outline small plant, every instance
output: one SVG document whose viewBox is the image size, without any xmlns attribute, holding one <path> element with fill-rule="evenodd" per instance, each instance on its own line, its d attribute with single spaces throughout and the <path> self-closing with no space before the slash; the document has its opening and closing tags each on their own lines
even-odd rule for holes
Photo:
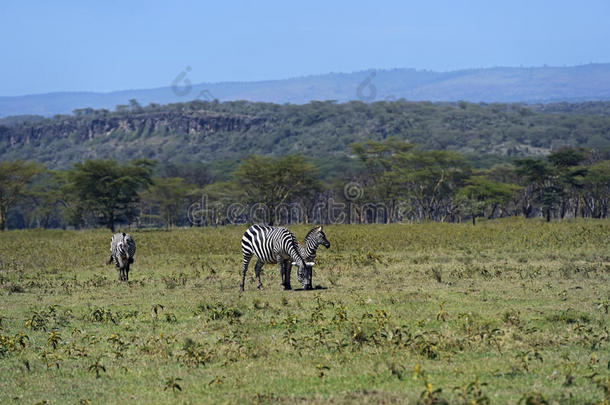
<svg viewBox="0 0 610 405">
<path fill-rule="evenodd" d="M 221 385 L 224 381 L 225 377 L 223 376 L 217 376 L 208 382 L 208 386 L 217 386 Z"/>
<path fill-rule="evenodd" d="M 336 309 L 335 314 L 332 320 L 333 323 L 337 326 L 338 330 L 341 330 L 341 326 L 348 320 L 347 310 L 346 306 L 343 305 L 337 308 Z"/>
<path fill-rule="evenodd" d="M 54 330 L 49 333 L 49 336 L 47 340 L 47 343 L 52 346 L 53 350 L 56 350 L 58 345 L 61 340 L 61 336 L 57 333 L 58 332 Z"/>
<path fill-rule="evenodd" d="M 519 359 L 521 367 L 526 371 L 530 371 L 529 367 L 531 362 L 535 360 L 540 360 L 538 361 L 543 362 L 543 358 L 541 354 L 537 351 L 535 350 L 533 351 L 529 350 L 531 351 L 527 351 L 519 353 L 515 356 Z"/>
<path fill-rule="evenodd" d="M 113 353 L 115 354 L 115 358 L 117 359 L 124 356 L 123 355 L 124 351 L 129 347 L 129 343 L 126 342 L 121 339 L 120 335 L 116 334 L 111 334 L 108 338 L 107 340 L 112 344 L 113 348 Z"/>
<path fill-rule="evenodd" d="M 430 269 L 430 272 L 433 277 L 438 283 L 442 283 L 442 269 L 438 267 L 432 267 L 434 268 Z"/>
<path fill-rule="evenodd" d="M 38 330 L 42 329 L 42 330 L 46 331 L 47 326 L 48 322 L 48 313 L 41 311 L 34 311 L 30 319 L 26 321 L 25 326 L 26 328 L 30 328 L 33 330 Z"/>
<path fill-rule="evenodd" d="M 459 397 L 464 404 L 475 405 L 488 405 L 490 402 L 489 398 L 483 393 L 482 387 L 487 386 L 487 383 L 481 383 L 476 376 L 475 379 L 464 387 L 457 387 L 453 389 L 458 392 Z"/>
<path fill-rule="evenodd" d="M 326 365 L 321 364 L 317 364 L 316 367 L 316 368 L 318 371 L 318 376 L 319 378 L 323 378 L 326 374 L 326 371 L 330 370 L 330 367 Z"/>
<path fill-rule="evenodd" d="M 286 318 L 285 318 L 283 322 L 285 330 L 283 336 L 284 342 L 294 348 L 296 348 L 298 345 L 297 341 L 294 335 L 296 330 L 296 328 L 298 321 L 296 315 L 292 314 L 288 314 Z"/>
<path fill-rule="evenodd" d="M 435 389 L 430 381 L 428 381 L 427 377 L 424 377 L 425 388 L 422 392 L 418 404 L 425 405 L 446 405 L 449 403 L 441 397 L 442 389 L 440 388 Z"/>
<path fill-rule="evenodd" d="M 97 357 L 94 363 L 89 366 L 88 369 L 89 372 L 95 373 L 97 379 L 101 377 L 101 372 L 106 372 L 106 368 L 101 362 L 101 357 Z"/>
<path fill-rule="evenodd" d="M 253 299 L 252 304 L 252 305 L 255 310 L 259 310 L 268 308 L 269 306 L 269 302 L 262 302 L 258 299 Z"/>
<path fill-rule="evenodd" d="M 418 353 L 425 356 L 430 359 L 437 359 L 440 355 L 437 337 L 431 332 L 422 332 L 413 337 L 412 348 Z"/>
<path fill-rule="evenodd" d="M 366 333 L 362 328 L 361 324 L 354 321 L 351 324 L 351 329 L 350 334 L 351 342 L 356 345 L 360 348 L 369 341 L 369 337 Z"/>
<path fill-rule="evenodd" d="M 179 381 L 182 381 L 182 379 L 177 377 L 168 377 L 165 382 L 164 391 L 171 389 L 174 395 L 175 395 L 177 391 L 182 391 L 182 387 L 179 385 Z"/>
<path fill-rule="evenodd" d="M 599 374 L 595 373 L 588 377 L 592 382 L 596 384 L 596 386 L 602 390 L 604 394 L 604 401 L 600 403 L 605 404 L 610 403 L 610 377 L 608 376 L 603 377 L 597 375 Z M 608 369 L 610 369 L 610 360 L 608 363 Z"/>
<path fill-rule="evenodd" d="M 94 307 L 85 318 L 85 319 L 91 322 L 107 323 L 110 322 L 114 324 L 118 323 L 119 318 L 118 314 L 114 313 L 109 309 L 102 307 Z"/>
<path fill-rule="evenodd" d="M 391 363 L 389 366 L 390 371 L 392 376 L 396 376 L 399 380 L 403 380 L 406 376 L 406 370 L 404 366 L 396 363 Z"/>
<path fill-rule="evenodd" d="M 531 405 L 548 405 L 549 403 L 546 399 L 541 393 L 537 392 L 529 392 L 524 394 L 523 394 L 521 398 L 519 399 L 518 404 Z"/>
<path fill-rule="evenodd" d="M 504 322 L 510 325 L 515 326 L 519 326 L 521 322 L 520 318 L 520 314 L 519 311 L 513 310 L 508 310 L 503 314 L 503 318 Z"/>
<path fill-rule="evenodd" d="M 597 304 L 597 308 L 603 310 L 605 314 L 607 314 L 609 313 L 610 303 L 610 298 L 607 299 Z M 0 323 L 1 325 L 1 321 Z"/>
<path fill-rule="evenodd" d="M 444 301 L 439 304 L 439 311 L 436 317 L 437 320 L 443 322 L 445 322 L 447 318 L 447 313 L 444 308 L 444 306 L 446 302 Z"/>
<path fill-rule="evenodd" d="M 50 352 L 46 350 L 43 350 L 40 355 L 47 368 L 48 369 L 54 367 L 55 367 L 59 370 L 59 364 L 61 360 L 60 356 L 56 353 L 54 352 Z"/>
<path fill-rule="evenodd" d="M 159 313 L 164 310 L 164 306 L 161 304 L 153 304 L 151 307 L 151 313 L 153 318 L 158 318 Z"/>
<path fill-rule="evenodd" d="M 182 348 L 183 352 L 179 357 L 182 363 L 190 367 L 196 367 L 200 365 L 205 366 L 206 362 L 210 360 L 212 356 L 210 352 L 205 349 L 202 345 L 187 337 Z"/>
</svg>

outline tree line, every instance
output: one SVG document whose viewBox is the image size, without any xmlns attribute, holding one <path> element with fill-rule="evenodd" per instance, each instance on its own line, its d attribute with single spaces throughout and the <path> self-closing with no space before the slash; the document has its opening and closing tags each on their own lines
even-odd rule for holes
<svg viewBox="0 0 610 405">
<path fill-rule="evenodd" d="M 0 119 L 0 160 L 34 159 L 53 169 L 70 169 L 74 163 L 87 159 L 116 159 L 122 161 L 143 158 L 180 164 L 186 160 L 197 162 L 240 160 L 252 154 L 279 156 L 297 152 L 316 159 L 346 157 L 351 143 L 367 140 L 382 141 L 391 137 L 415 143 L 425 150 L 451 150 L 467 154 L 467 158 L 477 167 L 489 167 L 498 162 L 510 162 L 512 158 L 547 153 L 552 150 L 568 146 L 601 149 L 610 147 L 610 102 L 553 104 L 545 105 L 450 103 L 411 102 L 403 100 L 367 103 L 356 101 L 341 104 L 330 101 L 315 101 L 302 105 L 281 105 L 270 103 L 239 101 L 228 102 L 202 101 L 164 105 L 152 104 L 142 107 L 133 99 L 129 105 L 120 105 L 113 111 L 88 108 L 78 109 L 71 115 L 59 115 L 52 118 L 21 116 Z"/>
<path fill-rule="evenodd" d="M 323 175 L 323 166 L 302 155 L 274 157 L 252 155 L 243 160 L 223 179 L 217 179 L 194 166 L 161 165 L 151 160 L 140 159 L 125 163 L 109 160 L 88 160 L 77 163 L 67 170 L 47 170 L 40 163 L 24 161 L 0 161 L 0 228 L 84 228 L 102 226 L 114 230 L 117 224 L 138 227 L 215 226 L 233 223 L 263 222 L 281 224 L 292 222 L 330 223 L 334 222 L 383 223 L 402 221 L 433 221 L 456 222 L 468 220 L 474 224 L 479 217 L 496 218 L 510 216 L 541 217 L 547 220 L 577 217 L 607 218 L 610 195 L 610 160 L 598 152 L 581 148 L 559 149 L 542 158 L 524 158 L 485 169 L 474 168 L 463 155 L 452 151 L 425 150 L 396 138 L 355 143 L 350 146 L 352 163 L 330 177 Z"/>
</svg>

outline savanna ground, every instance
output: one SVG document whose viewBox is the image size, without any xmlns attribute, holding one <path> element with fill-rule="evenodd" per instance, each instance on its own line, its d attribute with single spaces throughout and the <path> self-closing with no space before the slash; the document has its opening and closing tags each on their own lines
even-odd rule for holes
<svg viewBox="0 0 610 405">
<path fill-rule="evenodd" d="M 264 291 L 257 291 L 251 262 L 245 293 L 239 294 L 240 239 L 245 227 L 203 228 L 166 231 L 131 231 L 138 247 L 129 283 L 118 283 L 115 267 L 103 265 L 108 256 L 110 234 L 106 231 L 11 231 L 0 234 L 0 403 L 346 403 L 519 403 L 608 403 L 610 396 L 609 304 L 610 294 L 610 222 L 581 220 L 552 223 L 511 219 L 476 224 L 344 225 L 324 228 L 332 245 L 329 251 L 320 246 L 313 283 L 322 287 L 312 291 L 281 291 L 278 267 L 266 265 L 263 270 Z M 290 228 L 302 239 L 310 226 L 295 226 Z"/>
</svg>

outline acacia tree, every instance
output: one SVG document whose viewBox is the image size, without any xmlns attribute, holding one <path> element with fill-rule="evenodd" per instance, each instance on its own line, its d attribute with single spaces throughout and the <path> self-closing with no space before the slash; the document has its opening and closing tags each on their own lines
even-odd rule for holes
<svg viewBox="0 0 610 405">
<path fill-rule="evenodd" d="M 178 216 L 188 194 L 191 186 L 186 183 L 183 178 L 174 177 L 168 178 L 155 178 L 152 186 L 142 193 L 142 200 L 152 206 L 156 207 L 160 213 L 159 217 L 162 218 L 168 228 L 176 224 Z"/>
<path fill-rule="evenodd" d="M 406 198 L 412 201 L 418 211 L 418 215 L 425 219 L 445 219 L 451 211 L 452 197 L 455 191 L 469 175 L 470 167 L 459 153 L 447 151 L 427 151 L 415 150 L 412 144 L 393 138 L 389 138 L 382 142 L 368 141 L 363 144 L 352 144 L 352 151 L 364 162 L 366 169 L 366 175 L 363 180 L 371 194 L 379 201 L 385 203 L 390 209 L 390 217 L 396 216 L 395 209 L 399 200 Z"/>
<path fill-rule="evenodd" d="M 247 197 L 247 202 L 251 204 L 264 204 L 260 207 L 265 210 L 269 224 L 273 224 L 278 207 L 296 197 L 313 197 L 321 187 L 318 177 L 318 168 L 301 155 L 288 155 L 277 159 L 261 156 L 250 156 L 234 171 L 233 175 L 237 184 L 241 186 Z"/>
<path fill-rule="evenodd" d="M 580 148 L 565 148 L 553 152 L 547 156 L 547 161 L 550 163 L 554 173 L 554 180 L 557 185 L 560 208 L 560 217 L 564 218 L 569 205 L 576 200 L 574 211 L 574 216 L 578 216 L 578 208 L 581 204 L 584 184 L 584 179 L 587 173 L 587 168 L 581 164 L 587 157 L 587 150 Z"/>
<path fill-rule="evenodd" d="M 584 180 L 585 192 L 586 194 L 583 200 L 591 216 L 598 218 L 607 218 L 610 201 L 610 161 L 606 160 L 604 161 L 598 162 L 590 167 Z"/>
<path fill-rule="evenodd" d="M 70 183 L 69 187 L 85 209 L 95 215 L 99 223 L 107 227 L 114 232 L 115 226 L 115 221 L 124 219 L 128 220 L 135 216 L 136 205 L 139 199 L 139 192 L 151 184 L 151 174 L 153 162 L 146 160 L 137 160 L 128 164 L 122 165 L 115 161 L 109 160 L 88 160 L 82 163 L 77 163 L 69 173 Z"/>
<path fill-rule="evenodd" d="M 377 202 L 381 202 L 387 205 L 389 212 L 385 222 L 390 222 L 395 217 L 397 204 L 407 193 L 407 179 L 405 175 L 405 170 L 409 165 L 409 161 L 413 156 L 412 151 L 415 145 L 391 137 L 381 142 L 369 141 L 362 143 L 355 143 L 350 145 L 352 151 L 365 164 L 366 172 L 362 179 L 363 184 L 368 195 L 372 196 Z"/>
<path fill-rule="evenodd" d="M 6 222 L 9 210 L 19 199 L 23 197 L 25 186 L 29 183 L 32 178 L 45 169 L 38 163 L 22 161 L 6 161 L 0 163 L 0 231 L 4 231 L 6 227 Z"/>
<path fill-rule="evenodd" d="M 64 197 L 65 177 L 62 172 L 50 170 L 46 170 L 35 178 L 28 186 L 24 193 L 24 197 L 20 207 L 23 216 L 28 218 L 29 226 L 47 228 L 54 223 L 58 223 L 61 219 L 61 212 L 65 212 Z"/>
<path fill-rule="evenodd" d="M 491 204 L 495 206 L 507 203 L 511 198 L 520 188 L 515 185 L 494 181 L 483 176 L 473 176 L 466 181 L 466 185 L 459 190 L 458 197 L 462 197 L 462 205 L 467 213 L 471 215 L 473 227 L 476 222 L 476 217 L 484 215 L 485 208 Z"/>
<path fill-rule="evenodd" d="M 424 219 L 429 220 L 439 220 L 444 221 L 450 213 L 453 203 L 452 199 L 457 190 L 470 175 L 471 168 L 460 154 L 449 151 L 436 151 L 418 151 L 405 156 L 406 161 L 402 172 L 407 181 L 409 195 L 414 199 L 422 212 Z"/>
</svg>

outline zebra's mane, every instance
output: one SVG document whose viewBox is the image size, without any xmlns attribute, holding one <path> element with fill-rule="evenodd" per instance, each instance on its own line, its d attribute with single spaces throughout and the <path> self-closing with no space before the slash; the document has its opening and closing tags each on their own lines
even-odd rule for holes
<svg viewBox="0 0 610 405">
<path fill-rule="evenodd" d="M 316 228 L 311 229 L 306 235 L 304 239 L 304 242 L 306 242 L 311 235 L 318 230 L 318 227 L 314 227 Z"/>
</svg>

